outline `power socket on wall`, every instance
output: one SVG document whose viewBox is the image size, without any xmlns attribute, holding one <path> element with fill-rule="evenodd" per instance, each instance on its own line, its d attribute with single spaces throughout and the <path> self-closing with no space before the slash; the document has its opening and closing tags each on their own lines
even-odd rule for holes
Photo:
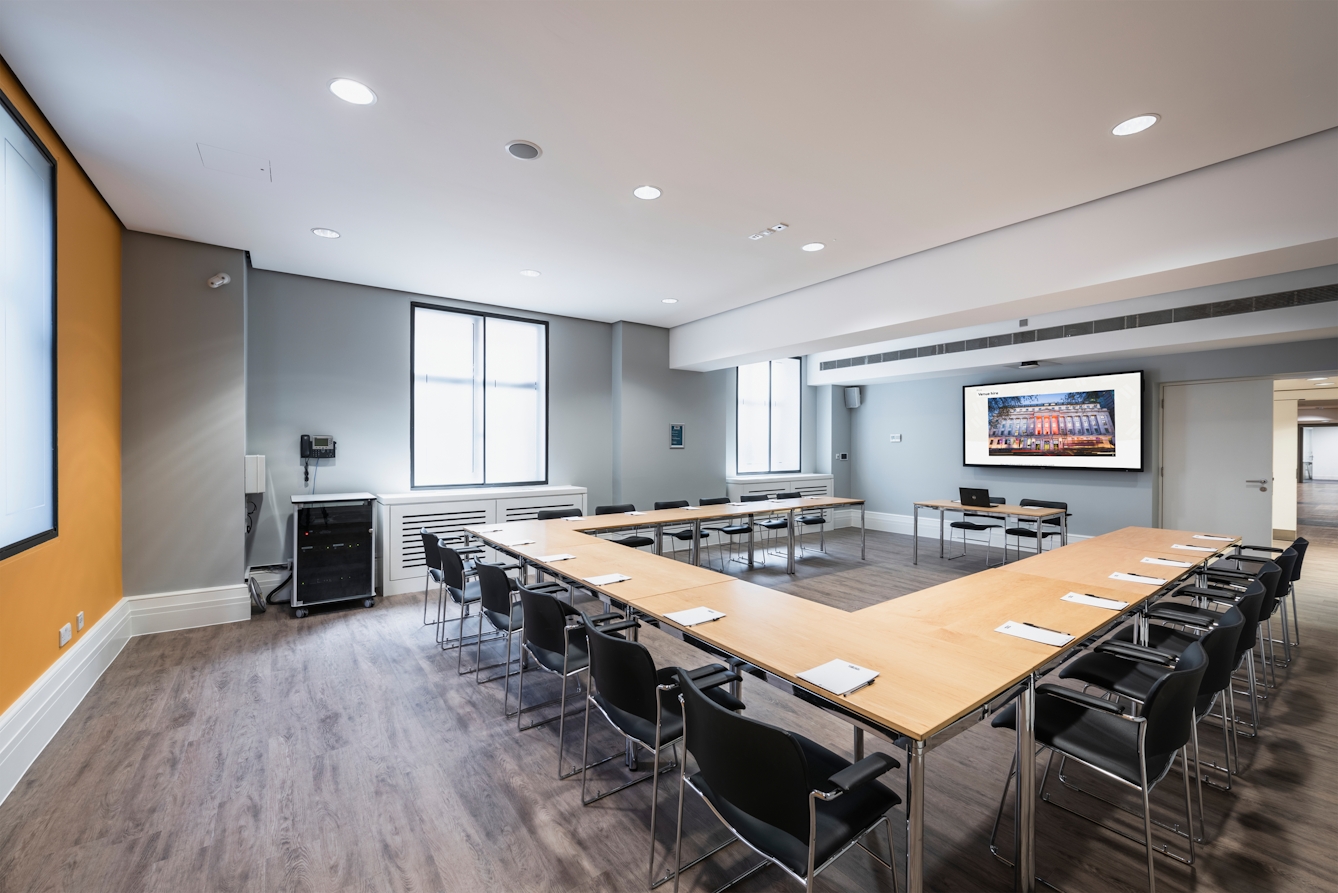
<svg viewBox="0 0 1338 893">
<path fill-rule="evenodd" d="M 84 612 L 80 611 L 77 615 L 76 620 L 76 630 L 82 631 L 85 625 Z"/>
<path fill-rule="evenodd" d="M 64 647 L 72 638 L 71 624 L 67 623 L 60 628 L 59 633 L 59 646 Z"/>
</svg>

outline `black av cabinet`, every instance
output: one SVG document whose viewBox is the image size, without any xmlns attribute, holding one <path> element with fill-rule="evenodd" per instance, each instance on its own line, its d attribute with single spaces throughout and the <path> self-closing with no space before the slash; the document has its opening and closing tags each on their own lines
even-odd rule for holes
<svg viewBox="0 0 1338 893">
<path fill-rule="evenodd" d="M 361 599 L 366 607 L 374 605 L 375 589 L 374 546 L 375 540 L 375 496 L 369 493 L 346 493 L 317 496 L 293 496 L 294 512 L 294 541 L 292 603 L 298 617 L 306 616 L 309 605 Z"/>
</svg>

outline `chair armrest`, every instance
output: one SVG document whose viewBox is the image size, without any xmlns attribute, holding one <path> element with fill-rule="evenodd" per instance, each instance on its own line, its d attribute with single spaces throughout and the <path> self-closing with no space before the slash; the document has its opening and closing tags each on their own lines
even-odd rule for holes
<svg viewBox="0 0 1338 893">
<path fill-rule="evenodd" d="M 1122 714 L 1122 709 L 1116 703 L 1062 686 L 1046 683 L 1037 686 L 1036 690 L 1038 694 L 1044 694 L 1064 699 L 1083 706 L 1113 714 Z"/>
<path fill-rule="evenodd" d="M 627 619 L 616 622 L 598 625 L 597 627 L 600 632 L 607 633 L 611 633 L 633 628 L 637 628 L 641 625 L 637 619 Z"/>
<path fill-rule="evenodd" d="M 829 777 L 829 781 L 839 792 L 848 792 L 879 777 L 889 771 L 900 767 L 899 762 L 888 754 L 876 752 Z"/>
<path fill-rule="evenodd" d="M 1113 654 L 1123 658 L 1143 663 L 1150 663 L 1169 668 L 1174 667 L 1178 660 L 1177 656 L 1150 648 L 1130 643 L 1115 641 L 1107 641 L 1096 646 L 1095 651 Z"/>
<path fill-rule="evenodd" d="M 592 624 L 597 625 L 611 621 L 624 619 L 622 614 L 615 612 L 605 612 L 600 614 L 590 615 L 587 617 Z"/>
<path fill-rule="evenodd" d="M 1252 573 L 1242 571 L 1213 567 L 1202 572 L 1205 576 L 1210 578 L 1217 577 L 1233 579 L 1245 579 L 1252 580 L 1258 576 Z"/>
<path fill-rule="evenodd" d="M 1202 629 L 1207 629 L 1213 626 L 1220 615 L 1210 615 L 1205 610 L 1175 605 L 1158 605 L 1147 612 L 1150 618 L 1191 626 Z"/>
<path fill-rule="evenodd" d="M 1281 553 L 1285 551 L 1285 548 L 1259 546 L 1257 545 L 1239 545 L 1235 547 L 1238 552 L 1244 550 L 1257 551 L 1262 552 Z"/>
<path fill-rule="evenodd" d="M 741 678 L 738 674 L 731 671 L 723 670 L 700 677 L 691 677 L 698 688 L 704 691 L 737 681 Z"/>
</svg>

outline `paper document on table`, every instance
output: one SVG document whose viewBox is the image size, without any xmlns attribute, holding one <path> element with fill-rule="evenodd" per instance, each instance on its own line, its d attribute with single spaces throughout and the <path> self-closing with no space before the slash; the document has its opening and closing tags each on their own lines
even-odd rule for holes
<svg viewBox="0 0 1338 893">
<path fill-rule="evenodd" d="M 700 510 L 703 506 L 684 506 L 683 509 L 686 510 Z"/>
<path fill-rule="evenodd" d="M 1207 553 L 1217 552 L 1217 550 L 1211 547 L 1189 545 L 1187 544 L 1173 544 L 1171 548 L 1181 550 L 1188 550 Z"/>
<path fill-rule="evenodd" d="M 586 582 L 598 586 L 603 586 L 632 579 L 624 574 L 613 573 L 599 576 L 585 578 Z"/>
<path fill-rule="evenodd" d="M 1181 561 L 1177 560 L 1152 557 L 1145 557 L 1140 560 L 1143 563 L 1184 568 L 1188 568 L 1195 565 L 1191 562 Z"/>
<path fill-rule="evenodd" d="M 500 543 L 501 545 L 510 547 L 534 544 L 535 540 L 519 540 L 517 541 Z"/>
<path fill-rule="evenodd" d="M 624 513 L 625 514 L 631 516 L 635 516 L 647 514 L 643 511 L 629 511 Z"/>
<path fill-rule="evenodd" d="M 484 532 L 493 533 L 502 532 L 506 529 L 503 527 L 494 527 L 496 528 L 491 528 L 484 531 Z"/>
<path fill-rule="evenodd" d="M 1110 610 L 1121 610 L 1128 606 L 1128 602 L 1104 598 L 1082 593 L 1070 592 L 1060 598 L 1063 600 Z"/>
<path fill-rule="evenodd" d="M 728 504 L 733 507 L 746 507 L 749 503 L 736 502 L 732 502 Z"/>
<path fill-rule="evenodd" d="M 553 563 L 574 558 L 577 556 L 567 553 L 552 554 L 554 555 L 538 556 L 534 560 L 543 563 Z"/>
<path fill-rule="evenodd" d="M 584 520 L 584 516 L 569 516 L 562 519 L 569 522 L 578 522 Z"/>
<path fill-rule="evenodd" d="M 1229 542 L 1233 542 L 1235 538 L 1215 535 L 1193 535 L 1192 538 L 1196 539 Z"/>
<path fill-rule="evenodd" d="M 1137 574 L 1116 572 L 1109 575 L 1111 579 L 1119 580 L 1150 585 L 1165 585 L 1168 581 L 1164 579 Z"/>
<path fill-rule="evenodd" d="M 834 694 L 845 695 L 872 683 L 880 673 L 842 660 L 833 660 L 820 666 L 798 673 L 798 677 Z"/>
<path fill-rule="evenodd" d="M 1008 621 L 994 631 L 1052 646 L 1058 647 L 1070 643 L 1074 637 L 1068 634 L 1020 622 Z"/>
<path fill-rule="evenodd" d="M 704 606 L 685 610 L 668 613 L 664 616 L 682 626 L 689 627 L 719 619 L 727 615 L 722 612 Z"/>
</svg>

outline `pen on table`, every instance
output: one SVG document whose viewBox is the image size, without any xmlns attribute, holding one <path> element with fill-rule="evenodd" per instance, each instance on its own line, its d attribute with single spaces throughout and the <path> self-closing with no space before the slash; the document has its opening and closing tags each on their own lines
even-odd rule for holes
<svg viewBox="0 0 1338 893">
<path fill-rule="evenodd" d="M 843 696 L 848 697 L 852 694 L 864 688 L 872 685 L 877 679 L 870 679 L 870 680 L 857 686 L 844 694 Z"/>
<path fill-rule="evenodd" d="M 1027 622 L 1022 622 L 1022 624 L 1032 628 L 1047 632 L 1068 636 L 1068 633 L 1047 628 Z"/>
</svg>

